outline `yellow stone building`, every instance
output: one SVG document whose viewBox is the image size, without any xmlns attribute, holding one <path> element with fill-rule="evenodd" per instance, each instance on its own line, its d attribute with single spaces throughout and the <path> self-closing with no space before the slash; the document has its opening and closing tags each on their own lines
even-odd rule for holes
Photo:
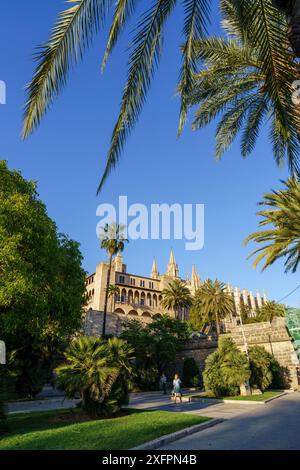
<svg viewBox="0 0 300 470">
<path fill-rule="evenodd" d="M 151 271 L 149 277 L 133 274 L 127 271 L 127 267 L 120 252 L 113 260 L 110 280 L 110 284 L 118 287 L 118 293 L 114 296 L 110 297 L 108 303 L 108 312 L 116 314 L 121 318 L 137 318 L 146 322 L 151 321 L 151 317 L 158 313 L 166 313 L 161 304 L 163 290 L 173 279 L 180 279 L 178 266 L 175 259 L 173 251 L 171 251 L 168 265 L 165 274 L 160 274 L 157 269 L 156 260 L 154 259 Z M 104 308 L 105 291 L 109 266 L 107 262 L 101 262 L 96 267 L 96 271 L 87 277 L 86 282 L 86 293 L 87 301 L 86 308 L 95 312 L 103 312 Z M 265 292 L 261 295 L 259 291 L 255 297 L 252 292 L 245 289 L 241 291 L 239 288 L 233 288 L 229 283 L 226 290 L 231 293 L 234 299 L 236 312 L 238 314 L 241 302 L 249 306 L 254 316 L 255 310 L 263 305 L 267 299 Z M 195 267 L 193 265 L 191 277 L 184 280 L 192 295 L 202 284 L 201 279 Z M 180 314 L 180 319 L 188 319 L 188 311 L 182 310 Z M 173 317 L 175 312 L 169 311 L 168 313 Z"/>
</svg>

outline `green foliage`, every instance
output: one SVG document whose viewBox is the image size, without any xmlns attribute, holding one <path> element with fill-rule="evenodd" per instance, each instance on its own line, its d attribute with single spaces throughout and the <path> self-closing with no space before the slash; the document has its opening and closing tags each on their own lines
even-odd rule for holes
<svg viewBox="0 0 300 470">
<path fill-rule="evenodd" d="M 262 321 L 260 322 L 267 321 L 272 322 L 274 318 L 283 317 L 285 316 L 285 306 L 281 304 L 279 304 L 274 301 L 267 301 L 256 313 L 258 321 Z"/>
<path fill-rule="evenodd" d="M 272 384 L 274 388 L 279 388 L 283 386 L 283 379 L 281 369 L 279 364 L 272 354 L 268 353 L 264 348 L 259 346 L 254 347 L 250 348 L 249 352 L 251 375 L 250 379 L 250 383 L 251 387 L 256 388 L 263 390 L 268 389 Z"/>
<path fill-rule="evenodd" d="M 77 243 L 58 233 L 55 224 L 48 216 L 44 205 L 38 197 L 35 183 L 25 180 L 19 172 L 9 170 L 4 161 L 0 161 L 0 325 L 1 337 L 6 343 L 8 352 L 15 351 L 16 368 L 20 374 L 16 383 L 17 391 L 22 395 L 35 395 L 41 388 L 56 356 L 57 351 L 72 334 L 80 327 L 85 288 L 85 273 L 81 266 L 82 257 Z"/>
<path fill-rule="evenodd" d="M 231 36 L 230 40 L 205 38 L 210 15 L 210 0 L 182 0 L 183 31 L 178 34 L 178 42 L 181 46 L 182 60 L 178 86 L 181 102 L 179 129 L 180 134 L 187 117 L 187 110 L 191 103 L 191 96 L 197 91 L 199 96 L 195 102 L 205 102 L 197 115 L 197 127 L 212 119 L 220 112 L 225 111 L 217 132 L 218 153 L 222 153 L 231 143 L 245 120 L 242 142 L 242 155 L 252 152 L 262 122 L 271 116 L 271 133 L 274 153 L 277 163 L 281 162 L 286 153 L 291 169 L 297 168 L 299 148 L 297 135 L 299 127 L 299 122 L 290 98 L 292 94 L 292 84 L 299 76 L 287 36 L 287 23 L 285 15 L 275 9 L 270 0 L 220 0 L 221 12 L 227 19 L 225 26 Z M 121 32 L 133 17 L 136 22 L 129 52 L 127 77 L 122 96 L 119 114 L 112 133 L 105 171 L 99 186 L 100 190 L 108 175 L 117 164 L 126 141 L 138 120 L 162 53 L 164 32 L 168 18 L 174 13 L 178 0 L 158 0 L 151 3 L 145 2 L 145 9 L 139 15 L 137 0 L 124 0 L 116 2 L 105 0 L 71 0 L 71 7 L 60 13 L 48 41 L 39 48 L 36 56 L 37 66 L 27 90 L 23 136 L 27 137 L 37 126 L 64 86 L 71 68 L 82 56 L 107 18 L 112 18 L 102 66 L 104 67 L 111 52 L 118 41 Z M 199 59 L 209 67 L 199 76 L 195 74 L 199 69 Z M 292 27 L 298 22 L 295 18 L 291 24 L 292 36 L 297 38 L 298 28 Z"/>
<path fill-rule="evenodd" d="M 271 0 L 220 0 L 223 19 L 223 28 L 228 36 L 202 38 L 195 46 L 199 62 L 198 73 L 194 73 L 194 85 L 190 90 L 187 102 L 190 107 L 198 106 L 192 126 L 194 130 L 202 129 L 220 116 L 216 132 L 216 158 L 220 159 L 224 153 L 230 148 L 238 134 L 241 133 L 241 154 L 244 158 L 252 153 L 263 124 L 268 121 L 270 129 L 270 139 L 276 163 L 280 165 L 286 160 L 292 173 L 296 174 L 299 170 L 299 156 L 300 152 L 299 139 L 300 122 L 297 108 L 292 105 L 293 82 L 299 78 L 299 71 L 288 46 L 286 18 L 272 6 Z"/>
<path fill-rule="evenodd" d="M 174 310 L 176 319 L 179 319 L 181 310 L 183 309 L 187 309 L 191 306 L 192 302 L 190 292 L 187 286 L 181 280 L 175 279 L 169 283 L 167 287 L 162 291 L 162 304 L 163 308 L 170 310 Z"/>
<path fill-rule="evenodd" d="M 258 322 L 259 320 L 257 316 L 257 313 L 255 317 L 250 316 L 251 310 L 249 306 L 244 304 L 245 303 L 241 303 L 240 306 L 240 312 L 243 324 L 250 324 Z"/>
<path fill-rule="evenodd" d="M 205 389 L 208 391 L 212 391 L 216 397 L 234 395 L 238 394 L 240 385 L 246 382 L 250 377 L 250 371 L 247 359 L 244 353 L 240 352 L 234 343 L 230 338 L 221 338 L 219 342 L 218 349 L 207 358 L 205 362 L 205 369 L 203 375 Z"/>
<path fill-rule="evenodd" d="M 183 365 L 182 377 L 182 381 L 185 386 L 190 387 L 197 387 L 199 384 L 199 368 L 194 358 L 185 358 Z"/>
<path fill-rule="evenodd" d="M 255 267 L 263 260 L 262 271 L 271 266 L 276 261 L 285 257 L 285 267 L 286 272 L 296 272 L 300 259 L 300 231 L 299 227 L 300 207 L 300 184 L 298 180 L 290 178 L 284 182 L 284 188 L 279 190 L 273 191 L 264 195 L 264 200 L 259 204 L 267 207 L 256 214 L 263 219 L 258 223 L 262 229 L 249 235 L 245 241 L 245 245 L 251 241 L 253 241 L 261 246 L 251 253 L 250 256 L 255 256 L 253 266 Z"/>
<path fill-rule="evenodd" d="M 67 397 L 72 398 L 79 392 L 82 401 L 81 403 L 83 410 L 92 416 L 111 415 L 119 411 L 122 405 L 127 404 L 130 385 L 131 368 L 130 361 L 133 351 L 129 345 L 123 340 L 114 338 L 106 341 L 97 338 L 87 337 L 83 337 L 74 340 L 65 352 L 66 363 L 58 367 L 55 371 L 57 375 L 56 382 L 57 386 L 65 391 Z"/>
<path fill-rule="evenodd" d="M 173 319 L 166 315 L 155 315 L 152 322 L 144 326 L 138 320 L 130 320 L 124 324 L 125 330 L 122 334 L 122 338 L 126 340 L 133 348 L 135 357 L 134 374 L 135 384 L 142 389 L 156 389 L 161 372 L 166 370 L 169 366 L 175 362 L 176 356 L 180 350 L 183 342 L 190 338 L 191 334 L 191 330 L 188 324 L 179 320 Z"/>
<path fill-rule="evenodd" d="M 216 279 L 214 282 L 208 278 L 196 292 L 190 312 L 190 322 L 195 330 L 202 329 L 205 324 L 215 324 L 218 334 L 220 333 L 220 321 L 233 313 L 234 307 L 234 302 L 231 294 L 227 293 L 225 284 Z"/>
</svg>

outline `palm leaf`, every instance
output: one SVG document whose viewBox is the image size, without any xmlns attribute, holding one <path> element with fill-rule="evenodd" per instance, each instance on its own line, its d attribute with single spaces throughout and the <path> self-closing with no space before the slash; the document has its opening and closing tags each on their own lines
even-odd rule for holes
<svg viewBox="0 0 300 470">
<path fill-rule="evenodd" d="M 138 0 L 117 0 L 115 8 L 114 15 L 111 27 L 109 33 L 108 39 L 104 56 L 102 64 L 102 71 L 104 70 L 109 56 L 119 37 L 119 35 L 126 21 L 130 18 L 134 11 Z"/>
<path fill-rule="evenodd" d="M 105 169 L 97 191 L 99 193 L 107 177 L 118 161 L 126 140 L 138 118 L 146 98 L 146 97 L 155 68 L 158 64 L 162 51 L 163 31 L 163 27 L 168 17 L 176 4 L 176 0 L 156 0 L 152 6 L 143 16 L 137 28 L 136 34 L 133 40 L 133 49 L 129 61 L 129 70 L 127 80 L 122 98 L 119 116 L 113 131 Z"/>
<path fill-rule="evenodd" d="M 182 48 L 183 54 L 183 62 L 180 73 L 179 86 L 181 97 L 181 104 L 180 117 L 178 131 L 178 135 L 180 135 L 187 117 L 187 108 L 188 110 L 187 98 L 193 89 L 194 81 L 194 75 L 196 71 L 197 61 L 197 41 L 201 38 L 203 38 L 206 31 L 207 21 L 210 11 L 210 2 L 207 0 L 183 0 L 185 17 L 183 33 L 185 38 L 184 44 Z"/>
<path fill-rule="evenodd" d="M 72 64 L 78 62 L 79 57 L 82 57 L 87 46 L 89 46 L 95 32 L 97 32 L 101 24 L 104 20 L 112 0 L 67 0 L 67 3 L 74 5 L 68 9 L 60 13 L 48 42 L 40 47 L 34 58 L 38 63 L 32 80 L 27 86 L 27 98 L 22 135 L 24 139 L 37 127 L 44 115 L 53 102 L 54 98 L 59 94 L 66 82 L 69 70 Z"/>
</svg>

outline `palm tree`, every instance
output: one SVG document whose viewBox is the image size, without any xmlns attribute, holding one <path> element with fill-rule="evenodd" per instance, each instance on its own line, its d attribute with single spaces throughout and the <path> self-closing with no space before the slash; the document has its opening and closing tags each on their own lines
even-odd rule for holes
<svg viewBox="0 0 300 470">
<path fill-rule="evenodd" d="M 181 100 L 179 127 L 178 132 L 182 131 L 187 115 L 188 99 L 194 87 L 194 78 L 199 50 L 196 46 L 197 42 L 205 36 L 210 13 L 211 0 L 153 0 L 149 7 L 149 2 L 145 2 L 146 7 L 138 21 L 131 44 L 127 78 L 122 97 L 119 115 L 113 131 L 105 169 L 98 190 L 100 191 L 108 175 L 118 162 L 127 138 L 136 124 L 146 99 L 153 76 L 162 54 L 163 33 L 168 19 L 174 11 L 177 4 L 183 5 L 183 31 L 178 34 L 179 40 L 182 45 L 182 64 L 179 77 L 179 85 Z M 39 48 L 36 56 L 37 66 L 32 79 L 27 88 L 27 99 L 22 137 L 26 138 L 37 126 L 67 81 L 68 74 L 73 64 L 78 62 L 106 19 L 110 17 L 114 5 L 113 17 L 103 61 L 103 69 L 108 58 L 119 38 L 121 32 L 137 11 L 138 0 L 118 0 L 114 2 L 107 0 L 68 0 L 72 7 L 60 13 L 49 40 Z M 277 103 L 277 128 L 272 130 L 276 135 L 276 147 L 282 148 L 287 146 L 287 130 L 291 141 L 289 158 L 294 167 L 295 151 L 291 150 L 296 138 L 296 131 L 293 126 L 292 105 L 290 101 L 290 85 L 297 76 L 288 47 L 286 33 L 287 25 L 285 15 L 277 10 L 269 0 L 222 0 L 221 6 L 223 10 L 231 9 L 236 11 L 242 21 L 240 27 L 244 36 L 255 46 L 264 74 L 270 99 Z M 249 98 L 248 104 L 244 102 L 244 106 L 254 106 Z M 265 104 L 260 101 L 263 108 Z"/>
<path fill-rule="evenodd" d="M 200 64 L 200 72 L 194 75 L 194 85 L 188 99 L 189 106 L 198 106 L 192 126 L 194 130 L 202 129 L 220 115 L 216 133 L 216 158 L 220 159 L 225 151 L 229 148 L 240 131 L 241 133 L 241 155 L 246 158 L 253 150 L 262 124 L 268 119 L 270 126 L 270 137 L 276 162 L 279 166 L 286 157 L 291 171 L 296 173 L 299 171 L 298 162 L 300 149 L 299 142 L 300 123 L 298 110 L 290 104 L 293 91 L 293 83 L 299 75 L 298 67 L 293 61 L 292 55 L 289 51 L 286 35 L 286 26 L 282 17 L 272 6 L 268 0 L 256 0 L 254 5 L 250 0 L 246 15 L 242 15 L 236 1 L 220 0 L 224 18 L 223 25 L 228 37 L 212 37 L 199 41 L 195 47 Z"/>
<path fill-rule="evenodd" d="M 226 291 L 226 285 L 218 280 L 213 281 L 208 278 L 196 292 L 192 307 L 190 313 L 190 319 L 193 325 L 199 325 L 199 321 L 202 324 L 214 322 L 216 324 L 217 334 L 220 335 L 220 320 L 224 319 L 232 314 L 234 310 L 234 302 L 231 294 Z"/>
<path fill-rule="evenodd" d="M 110 280 L 112 263 L 113 256 L 118 253 L 123 251 L 125 246 L 125 242 L 128 242 L 123 233 L 124 228 L 125 227 L 117 224 L 110 225 L 106 224 L 102 229 L 102 233 L 100 234 L 101 244 L 101 248 L 105 249 L 109 257 L 109 264 L 107 276 L 107 281 L 105 293 L 104 311 L 103 316 L 102 336 L 104 337 L 106 329 L 107 306 L 108 302 Z"/>
<path fill-rule="evenodd" d="M 191 295 L 189 290 L 184 282 L 179 279 L 175 279 L 170 282 L 166 288 L 162 292 L 162 304 L 163 308 L 174 311 L 176 319 L 179 319 L 179 314 L 182 309 L 187 309 L 191 306 L 192 302 Z"/>
<path fill-rule="evenodd" d="M 256 314 L 259 321 L 267 321 L 272 322 L 274 318 L 279 317 L 285 317 L 285 309 L 284 305 L 276 303 L 275 301 L 267 301 L 257 312 Z"/>
<path fill-rule="evenodd" d="M 250 254 L 250 257 L 257 254 L 253 264 L 255 268 L 263 259 L 264 263 L 262 269 L 264 270 L 282 257 L 286 258 L 285 263 L 286 272 L 291 271 L 296 273 L 300 259 L 300 184 L 298 180 L 291 178 L 284 182 L 284 189 L 272 192 L 264 195 L 264 200 L 258 204 L 267 206 L 268 208 L 257 213 L 263 218 L 258 225 L 264 229 L 253 233 L 246 238 L 245 243 L 246 245 L 250 240 L 263 245 Z"/>
<path fill-rule="evenodd" d="M 111 312 L 113 312 L 114 308 L 113 308 L 115 301 L 116 295 L 118 295 L 119 291 L 119 290 L 118 286 L 111 284 L 110 284 L 108 288 L 108 296 L 111 300 Z"/>
<path fill-rule="evenodd" d="M 66 363 L 55 369 L 57 386 L 65 391 L 67 397 L 73 398 L 76 393 L 80 393 L 82 409 L 93 416 L 105 413 L 115 413 L 121 405 L 126 403 L 129 388 L 124 386 L 124 382 L 129 383 L 131 372 L 130 358 L 133 352 L 132 348 L 124 341 L 116 338 L 106 341 L 97 338 L 89 337 L 81 337 L 74 340 L 65 352 Z M 120 386 L 124 392 L 120 394 Z"/>
</svg>

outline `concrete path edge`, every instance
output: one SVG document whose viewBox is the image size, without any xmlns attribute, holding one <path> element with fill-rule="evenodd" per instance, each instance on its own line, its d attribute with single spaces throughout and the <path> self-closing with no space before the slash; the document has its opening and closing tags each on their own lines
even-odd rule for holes
<svg viewBox="0 0 300 470">
<path fill-rule="evenodd" d="M 271 401 L 281 397 L 287 394 L 289 392 L 283 392 L 277 395 L 261 401 L 239 400 L 222 399 L 208 398 L 200 398 L 202 397 L 196 398 L 192 398 L 192 402 L 199 402 L 206 403 L 204 402 L 219 403 L 240 404 L 253 406 L 258 405 L 263 405 Z"/>
<path fill-rule="evenodd" d="M 212 427 L 226 420 L 222 418 L 215 418 L 217 419 L 212 419 L 203 423 L 192 426 L 167 435 L 161 436 L 161 437 L 138 446 L 131 449 L 135 451 L 140 450 L 156 450 L 163 446 L 167 444 L 178 440 L 182 438 L 204 430 Z"/>
</svg>

